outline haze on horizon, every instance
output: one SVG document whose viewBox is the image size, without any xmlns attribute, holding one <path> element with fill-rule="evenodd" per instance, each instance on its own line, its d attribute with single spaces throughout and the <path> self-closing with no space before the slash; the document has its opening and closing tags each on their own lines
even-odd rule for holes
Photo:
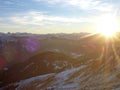
<svg viewBox="0 0 120 90">
<path fill-rule="evenodd" d="M 118 19 L 119 23 L 120 23 L 119 19 L 120 11 L 120 1 L 118 0 L 0 0 L 0 32 L 19 32 L 38 33 L 71 33 L 88 32 L 92 33 L 96 31 L 96 21 L 98 17 L 104 14 L 115 14 Z"/>
</svg>

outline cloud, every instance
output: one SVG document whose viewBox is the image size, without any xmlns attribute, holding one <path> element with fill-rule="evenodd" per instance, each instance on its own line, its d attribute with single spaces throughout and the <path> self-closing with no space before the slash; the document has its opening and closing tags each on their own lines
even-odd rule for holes
<svg viewBox="0 0 120 90">
<path fill-rule="evenodd" d="M 17 9 L 17 7 L 25 7 L 23 6 L 28 5 L 22 0 L 0 0 L 0 10 L 3 9 Z"/>
<path fill-rule="evenodd" d="M 72 6 L 77 7 L 84 10 L 93 10 L 106 11 L 112 11 L 114 7 L 114 5 L 110 3 L 100 0 L 36 0 L 34 1 L 41 2 L 45 2 L 49 3 L 53 5 L 54 4 L 58 4 L 58 3 L 62 5 Z"/>
<path fill-rule="evenodd" d="M 26 14 L 19 14 L 15 16 L 10 17 L 8 18 L 10 22 L 11 21 L 13 23 L 23 25 L 43 25 L 52 24 L 65 23 L 63 24 L 68 23 L 79 23 L 86 22 L 90 22 L 90 19 L 85 17 L 78 17 L 80 18 L 72 17 L 58 16 L 49 15 L 45 13 L 39 12 L 29 12 Z"/>
</svg>

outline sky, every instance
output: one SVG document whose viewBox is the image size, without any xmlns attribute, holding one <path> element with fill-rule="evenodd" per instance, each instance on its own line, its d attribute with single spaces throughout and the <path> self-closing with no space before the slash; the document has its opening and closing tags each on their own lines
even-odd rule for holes
<svg viewBox="0 0 120 90">
<path fill-rule="evenodd" d="M 96 18 L 103 14 L 108 13 L 115 13 L 119 18 L 120 12 L 120 0 L 0 0 L 0 32 L 20 32 L 37 33 L 41 33 L 39 34 L 46 33 L 70 33 L 89 32 L 95 32 L 96 28 L 95 21 L 96 23 Z"/>
</svg>

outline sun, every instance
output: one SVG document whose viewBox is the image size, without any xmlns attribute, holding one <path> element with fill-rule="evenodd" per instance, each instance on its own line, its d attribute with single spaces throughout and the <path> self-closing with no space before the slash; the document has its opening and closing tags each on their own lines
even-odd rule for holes
<svg viewBox="0 0 120 90">
<path fill-rule="evenodd" d="M 97 24 L 96 22 L 97 26 L 97 33 L 101 33 L 103 35 L 107 37 L 111 37 L 112 36 L 117 32 L 119 28 L 118 29 L 118 24 L 117 17 L 115 15 L 109 14 L 104 15 L 100 16 L 97 20 Z"/>
</svg>

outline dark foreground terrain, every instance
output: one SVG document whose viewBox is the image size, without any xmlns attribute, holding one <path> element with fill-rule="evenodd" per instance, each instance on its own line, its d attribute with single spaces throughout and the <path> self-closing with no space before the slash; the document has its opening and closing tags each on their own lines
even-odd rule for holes
<svg viewBox="0 0 120 90">
<path fill-rule="evenodd" d="M 1 34 L 0 37 L 0 63 L 1 61 L 0 68 L 1 72 L 0 73 L 0 90 L 120 90 L 120 57 L 119 59 L 120 53 L 120 46 L 119 35 L 118 33 L 117 38 L 112 38 L 106 39 L 106 38 L 102 36 L 97 34 L 92 36 L 87 33 L 80 33 L 78 34 L 56 34 L 50 35 L 52 34 L 44 35 L 22 34 Z"/>
</svg>

